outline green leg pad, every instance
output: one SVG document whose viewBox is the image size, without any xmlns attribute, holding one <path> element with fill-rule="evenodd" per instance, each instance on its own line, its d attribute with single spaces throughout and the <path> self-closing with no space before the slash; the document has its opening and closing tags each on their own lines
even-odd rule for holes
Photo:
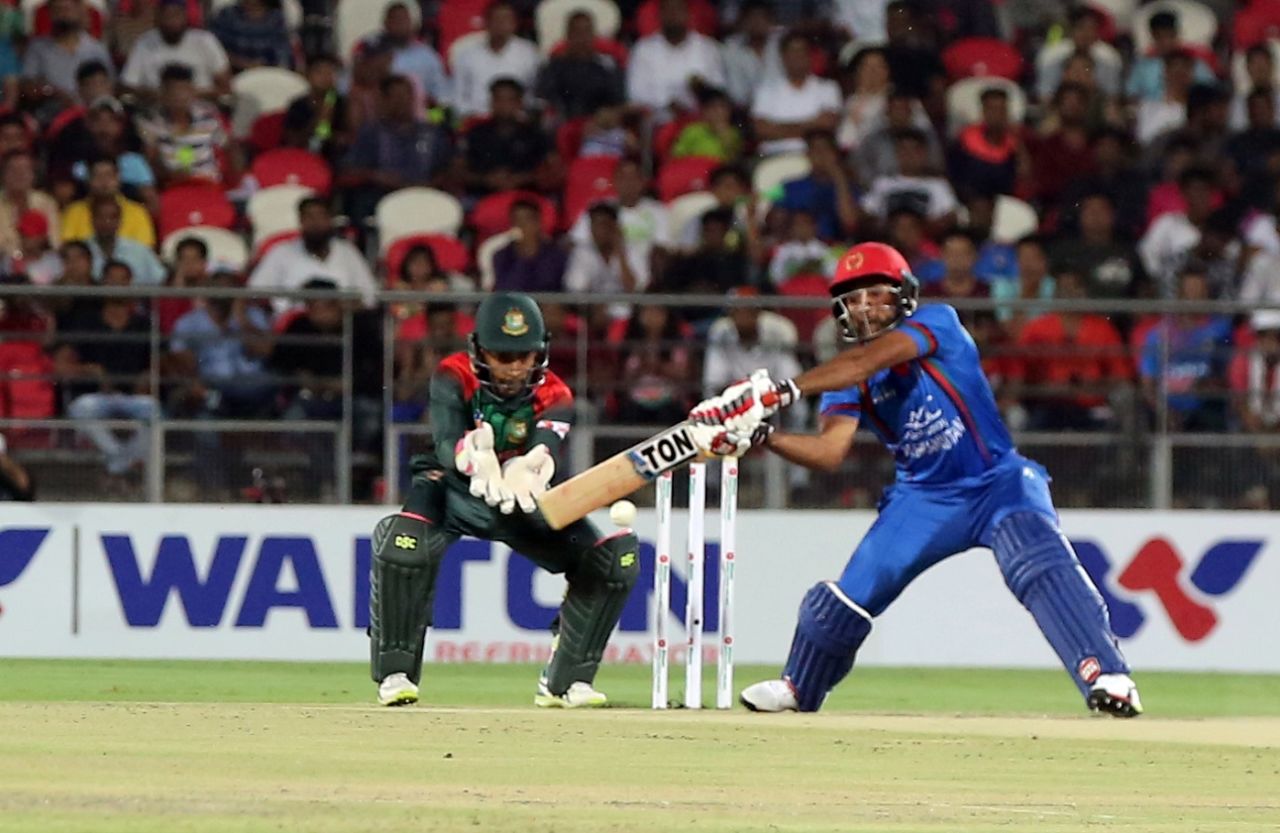
<svg viewBox="0 0 1280 833">
<path fill-rule="evenodd" d="M 562 694 L 576 681 L 592 683 L 609 640 L 616 626 L 639 571 L 637 540 L 632 533 L 624 533 L 599 541 L 583 553 L 580 562 L 567 574 L 568 590 L 559 613 L 557 645 L 546 671 L 547 685 L 552 694 Z"/>
<path fill-rule="evenodd" d="M 374 530 L 372 545 L 370 612 L 371 676 L 377 682 L 394 673 L 405 673 L 416 684 L 420 681 L 426 632 L 430 624 L 435 582 L 444 553 L 449 543 L 448 538 L 417 516 L 398 514 L 382 519 Z"/>
</svg>

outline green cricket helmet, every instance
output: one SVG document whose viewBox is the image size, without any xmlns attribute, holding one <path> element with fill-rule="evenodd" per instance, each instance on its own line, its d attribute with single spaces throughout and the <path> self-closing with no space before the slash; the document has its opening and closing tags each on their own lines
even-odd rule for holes
<svg viewBox="0 0 1280 833">
<path fill-rule="evenodd" d="M 499 292 L 488 297 L 480 304 L 475 317 L 475 328 L 469 339 L 470 356 L 473 367 L 482 386 L 499 398 L 506 399 L 530 397 L 537 386 L 544 380 L 549 358 L 549 337 L 541 311 L 536 302 L 529 296 L 521 293 Z M 535 361 L 520 390 L 505 395 L 495 389 L 492 370 L 482 351 L 502 355 L 535 353 Z"/>
</svg>

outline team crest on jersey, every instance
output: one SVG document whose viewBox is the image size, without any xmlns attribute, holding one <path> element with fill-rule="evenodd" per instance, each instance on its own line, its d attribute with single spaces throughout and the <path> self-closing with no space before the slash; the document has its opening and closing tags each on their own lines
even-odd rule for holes
<svg viewBox="0 0 1280 833">
<path fill-rule="evenodd" d="M 528 438 L 528 423 L 523 420 L 512 420 L 509 424 L 507 430 L 507 436 L 509 441 L 513 443 L 522 443 Z"/>
<path fill-rule="evenodd" d="M 529 330 L 529 326 L 522 310 L 516 308 L 512 308 L 505 313 L 501 330 L 505 335 L 516 337 L 526 334 Z"/>
</svg>

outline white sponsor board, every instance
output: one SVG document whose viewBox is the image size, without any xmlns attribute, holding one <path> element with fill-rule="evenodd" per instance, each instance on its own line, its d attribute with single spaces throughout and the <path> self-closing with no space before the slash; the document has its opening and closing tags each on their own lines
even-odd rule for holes
<svg viewBox="0 0 1280 833">
<path fill-rule="evenodd" d="M 384 512 L 378 508 L 207 506 L 34 505 L 0 504 L 0 656 L 358 660 L 366 657 L 368 533 Z M 1064 512 L 1063 527 L 1109 602 L 1116 630 L 1133 665 L 1141 669 L 1207 669 L 1280 672 L 1280 607 L 1273 598 L 1280 585 L 1280 523 L 1274 514 L 1169 512 Z M 922 575 L 880 619 L 859 660 L 867 664 L 1053 667 L 1057 662 L 1030 617 L 1010 595 L 989 551 L 977 550 L 954 557 Z M 875 515 L 865 512 L 743 512 L 739 513 L 736 660 L 777 664 L 784 659 L 801 597 L 817 580 L 836 577 Z M 498 545 L 465 540 L 450 552 L 440 575 L 429 661 L 531 661 L 545 658 L 549 645 L 547 630 L 563 591 L 563 582 Z M 611 661 L 648 662 L 654 516 L 646 511 L 638 520 L 643 571 L 607 657 Z M 709 653 L 716 648 L 717 559 L 709 554 L 705 601 Z M 685 602 L 682 560 L 676 559 L 670 623 L 678 635 Z M 716 547 L 716 520 L 709 517 L 708 542 Z M 674 528 L 685 528 L 678 511 Z"/>
</svg>

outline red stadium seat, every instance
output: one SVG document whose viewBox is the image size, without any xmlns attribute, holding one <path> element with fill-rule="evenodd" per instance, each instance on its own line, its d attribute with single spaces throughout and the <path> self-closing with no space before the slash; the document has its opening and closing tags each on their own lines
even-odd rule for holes
<svg viewBox="0 0 1280 833">
<path fill-rule="evenodd" d="M 538 204 L 541 210 L 543 230 L 549 235 L 554 234 L 557 218 L 556 209 L 550 201 L 535 192 L 518 190 L 500 192 L 486 197 L 477 202 L 468 217 L 468 223 L 476 232 L 478 244 L 489 238 L 510 228 L 510 208 L 517 200 L 526 200 Z"/>
<path fill-rule="evenodd" d="M 710 37 L 715 37 L 718 24 L 716 9 L 708 0 L 689 0 L 688 5 L 691 26 L 696 31 Z M 656 33 L 660 29 L 659 0 L 646 0 L 636 12 L 635 22 L 637 32 L 641 37 Z"/>
<path fill-rule="evenodd" d="M 665 161 L 668 157 L 681 132 L 690 124 L 697 120 L 697 116 L 684 115 L 667 122 L 656 129 L 653 138 L 653 149 L 655 157 L 661 161 Z"/>
<path fill-rule="evenodd" d="M 252 269 L 273 247 L 298 238 L 302 235 L 300 229 L 289 229 L 271 234 L 263 239 L 254 243 Z"/>
<path fill-rule="evenodd" d="M 332 173 L 328 164 L 322 157 L 304 150 L 291 148 L 276 148 L 255 158 L 251 167 L 251 172 L 263 188 L 284 184 L 300 185 L 312 188 L 321 195 L 328 194 L 332 181 Z"/>
<path fill-rule="evenodd" d="M 44 419 L 56 416 L 56 391 L 51 378 L 54 370 L 52 361 L 44 352 L 42 344 L 38 341 L 7 341 L 0 343 L 0 402 L 0 417 L 18 419 Z"/>
<path fill-rule="evenodd" d="M 669 161 L 662 166 L 657 179 L 657 187 L 660 199 L 664 202 L 668 202 L 686 193 L 707 190 L 711 172 L 721 164 L 720 160 L 713 157 L 686 157 Z"/>
<path fill-rule="evenodd" d="M 596 51 L 613 59 L 619 67 L 625 69 L 629 56 L 629 52 L 626 46 L 617 40 L 604 37 L 596 37 L 593 44 Z M 550 57 L 557 57 L 565 52 L 568 46 L 567 41 L 562 40 L 555 44 L 550 53 Z"/>
<path fill-rule="evenodd" d="M 450 45 L 464 35 L 483 30 L 485 11 L 492 0 L 445 0 L 440 7 L 436 21 L 436 27 L 438 35 L 436 48 L 441 56 L 448 56 Z"/>
<path fill-rule="evenodd" d="M 995 76 L 1017 81 L 1021 78 L 1023 71 L 1023 59 L 1016 49 L 1004 41 L 995 38 L 973 37 L 954 42 L 944 50 L 941 57 L 949 78 L 953 81 L 969 77 L 986 77 Z"/>
<path fill-rule="evenodd" d="M 828 280 L 822 275 L 795 275 L 778 287 L 779 294 L 790 297 L 818 297 L 829 300 Z M 829 305 L 811 309 L 791 307 L 779 309 L 781 313 L 790 320 L 796 327 L 799 339 L 803 342 L 809 342 L 817 326 L 830 314 Z"/>
<path fill-rule="evenodd" d="M 215 185 L 191 183 L 171 187 L 160 193 L 160 208 L 158 227 L 159 238 L 163 239 L 174 231 L 188 226 L 201 225 L 232 229 L 236 220 L 236 211 L 221 189 Z"/>
<path fill-rule="evenodd" d="M 284 138 L 284 131 L 285 113 L 280 111 L 261 114 L 255 119 L 251 127 L 248 142 L 256 152 L 262 153 L 281 146 Z"/>
<path fill-rule="evenodd" d="M 52 31 L 52 22 L 48 3 L 44 3 L 36 9 L 33 22 L 34 36 L 49 37 Z M 93 4 L 89 3 L 84 6 L 88 14 L 88 32 L 93 38 L 101 40 L 104 28 L 104 12 Z"/>
<path fill-rule="evenodd" d="M 570 228 L 581 213 L 596 201 L 614 196 L 613 176 L 619 160 L 615 157 L 588 156 L 575 159 L 569 166 L 563 202 L 564 228 Z"/>
<path fill-rule="evenodd" d="M 585 127 L 588 121 L 588 117 L 570 119 L 561 124 L 556 133 L 556 149 L 562 160 L 566 162 L 577 158 L 584 136 Z"/>
<path fill-rule="evenodd" d="M 430 248 L 439 267 L 446 272 L 465 272 L 471 265 L 470 253 L 464 245 L 454 237 L 435 234 L 420 234 L 398 238 L 388 246 L 385 257 L 388 276 L 394 276 L 398 274 L 404 259 L 411 250 L 420 246 L 426 246 Z"/>
</svg>

